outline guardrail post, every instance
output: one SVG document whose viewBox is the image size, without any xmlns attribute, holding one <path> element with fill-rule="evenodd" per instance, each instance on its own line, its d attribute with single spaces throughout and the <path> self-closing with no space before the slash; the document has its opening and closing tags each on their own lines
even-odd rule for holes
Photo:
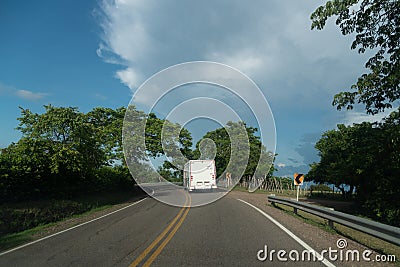
<svg viewBox="0 0 400 267">
<path fill-rule="evenodd" d="M 333 229 L 334 227 L 334 222 L 333 221 L 328 219 L 328 226 Z M 334 208 L 326 208 L 333 211 L 334 211 Z"/>
<path fill-rule="evenodd" d="M 294 214 L 298 215 L 297 209 L 298 210 L 297 208 L 294 208 L 294 212 L 293 210 Z"/>
</svg>

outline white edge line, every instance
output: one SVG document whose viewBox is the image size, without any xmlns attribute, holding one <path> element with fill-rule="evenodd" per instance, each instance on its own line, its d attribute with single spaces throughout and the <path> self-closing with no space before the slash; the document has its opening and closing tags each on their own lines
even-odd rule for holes
<svg viewBox="0 0 400 267">
<path fill-rule="evenodd" d="M 153 196 L 155 192 L 156 191 L 150 188 L 152 191 L 152 193 L 148 195 L 151 197 L 153 197 Z"/>
<path fill-rule="evenodd" d="M 20 249 L 31 245 L 37 243 L 55 236 L 61 234 L 79 227 L 98 220 L 118 212 L 128 208 L 137 204 L 143 201 L 149 197 L 146 197 L 129 205 L 114 211 L 91 220 L 77 225 L 67 229 L 61 231 L 50 235 L 25 244 L 6 251 L 1 253 L 0 252 L 0 256 L 2 256 L 9 253 Z"/>
<path fill-rule="evenodd" d="M 321 262 L 325 265 L 331 267 L 335 267 L 335 265 L 330 262 L 325 258 L 324 258 L 312 248 L 302 240 L 285 227 L 269 215 L 257 207 L 241 199 L 236 199 L 248 205 L 256 210 L 280 228 L 291 237 L 307 250 L 311 251 L 316 254 L 317 259 L 324 259 Z"/>
<path fill-rule="evenodd" d="M 143 186 L 146 187 L 146 189 L 149 189 L 153 192 L 149 193 L 143 188 L 139 185 L 140 188 L 147 194 L 151 197 L 153 197 L 153 196 L 155 192 L 155 190 L 149 187 Z"/>
</svg>

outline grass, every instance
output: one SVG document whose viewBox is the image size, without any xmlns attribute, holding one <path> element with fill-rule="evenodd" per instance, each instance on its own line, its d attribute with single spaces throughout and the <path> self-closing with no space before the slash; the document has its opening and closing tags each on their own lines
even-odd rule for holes
<svg viewBox="0 0 400 267">
<path fill-rule="evenodd" d="M 275 194 L 276 196 L 295 197 L 296 197 L 296 192 L 292 190 L 283 190 L 283 192 L 269 191 L 267 191 L 263 189 L 255 189 L 257 190 L 253 192 L 255 193 L 262 194 Z M 248 192 L 248 189 L 244 187 L 240 186 L 235 186 L 232 190 L 244 192 Z M 298 196 L 300 197 L 304 197 L 304 193 L 302 193 Z"/>
<path fill-rule="evenodd" d="M 283 190 L 278 192 L 274 191 L 267 191 L 263 189 L 258 189 L 253 193 L 266 194 L 274 194 L 275 196 L 279 196 L 292 197 L 292 198 L 296 197 L 296 191 L 292 190 Z M 239 186 L 235 186 L 232 190 L 244 192 L 248 192 L 248 189 L 244 187 Z M 303 198 L 306 197 L 308 191 L 307 190 L 305 194 L 303 190 L 299 195 L 299 197 Z"/>
<path fill-rule="evenodd" d="M 318 227 L 322 229 L 331 233 L 335 233 L 335 230 L 331 228 L 327 225 L 326 220 L 315 215 L 304 212 L 300 210 L 298 210 L 296 215 L 293 211 L 293 208 L 285 205 L 278 204 L 274 204 L 273 206 L 292 216 L 297 218 L 307 223 Z"/>
<path fill-rule="evenodd" d="M 11 233 L 7 233 L 0 235 L 0 250 L 6 250 L 37 239 L 37 236 L 42 235 L 50 228 L 62 222 L 72 218 L 76 218 L 88 215 L 92 213 L 107 209 L 117 204 L 123 203 L 130 199 L 134 194 L 131 192 L 108 192 L 110 193 L 93 194 L 85 196 L 81 196 L 73 200 L 67 200 L 73 203 L 73 206 L 83 204 L 83 209 L 76 210 L 72 213 L 64 214 L 57 214 L 60 216 L 55 216 L 51 218 L 58 218 L 60 219 L 50 222 L 46 222 L 47 218 L 43 218 L 43 222 L 28 229 L 25 229 L 21 231 Z M 48 214 L 47 210 L 52 204 L 62 200 L 53 201 L 41 201 L 21 203 L 15 203 L 6 205 L 4 204 L 0 207 L 4 209 L 18 210 L 25 209 L 29 211 L 34 209 L 37 210 L 45 209 L 46 212 L 37 214 Z M 28 216 L 30 218 L 18 218 L 21 220 L 32 220 L 32 218 Z M 62 209 L 56 209 L 57 212 L 62 213 Z M 4 222 L 5 218 L 0 218 L 0 220 Z"/>
<path fill-rule="evenodd" d="M 379 253 L 389 255 L 395 255 L 397 260 L 396 264 L 400 264 L 399 260 L 400 258 L 400 252 L 399 247 L 395 245 L 375 237 L 369 235 L 348 227 L 335 223 L 334 224 L 334 228 L 330 228 L 327 223 L 327 220 L 300 210 L 298 210 L 297 215 L 293 212 L 293 208 L 285 205 L 279 204 L 274 204 L 275 207 L 290 215 L 299 219 L 307 223 L 318 227 L 328 232 L 332 233 L 336 233 L 350 239 L 367 247 Z"/>
<path fill-rule="evenodd" d="M 0 237 L 0 250 L 6 250 L 29 242 L 35 240 L 34 236 L 47 228 L 52 226 L 56 224 L 57 223 L 49 223 L 49 224 L 37 226 L 37 227 L 20 232 L 16 233 L 8 234 Z"/>
</svg>

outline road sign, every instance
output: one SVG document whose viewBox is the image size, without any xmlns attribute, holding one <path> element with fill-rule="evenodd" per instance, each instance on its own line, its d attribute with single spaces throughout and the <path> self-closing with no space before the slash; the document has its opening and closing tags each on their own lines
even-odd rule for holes
<svg viewBox="0 0 400 267">
<path fill-rule="evenodd" d="M 299 186 L 299 185 L 303 185 L 304 178 L 304 174 L 295 173 L 294 176 L 294 185 Z"/>
<path fill-rule="evenodd" d="M 226 175 L 226 181 L 227 187 L 229 187 L 231 183 L 231 173 L 227 172 Z"/>
</svg>

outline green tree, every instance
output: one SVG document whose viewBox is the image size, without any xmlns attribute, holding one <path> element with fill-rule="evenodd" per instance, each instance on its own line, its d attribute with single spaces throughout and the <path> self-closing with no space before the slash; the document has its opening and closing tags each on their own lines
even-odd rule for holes
<svg viewBox="0 0 400 267">
<path fill-rule="evenodd" d="M 104 164 L 105 158 L 100 142 L 93 133 L 96 131 L 95 126 L 88 121 L 85 115 L 74 108 L 55 107 L 51 105 L 44 106 L 46 111 L 44 114 L 33 114 L 29 109 L 21 109 L 22 117 L 18 119 L 21 122 L 17 128 L 21 131 L 26 139 L 40 143 L 47 142 L 47 149 L 43 151 L 50 155 L 49 161 L 52 174 L 63 172 L 67 174 L 75 174 L 84 178 L 90 176 L 94 170 Z"/>
<path fill-rule="evenodd" d="M 192 138 L 190 133 L 187 129 L 183 128 L 179 124 L 170 122 L 170 121 L 163 119 L 159 119 L 154 113 L 150 113 L 147 118 L 146 123 L 145 135 L 146 139 L 146 148 L 148 151 L 148 155 L 155 158 L 160 156 L 165 155 L 172 158 L 176 160 L 181 155 L 188 157 L 190 156 L 192 143 Z"/>
<path fill-rule="evenodd" d="M 17 200 L 34 198 L 41 194 L 41 190 L 45 181 L 48 177 L 49 169 L 46 153 L 41 153 L 37 154 L 37 149 L 39 146 L 43 150 L 42 144 L 30 142 L 26 139 L 22 139 L 17 143 L 13 143 L 6 148 L 1 150 L 0 159 L 0 199 L 4 202 Z"/>
<path fill-rule="evenodd" d="M 400 109 L 393 112 L 378 125 L 380 132 L 380 138 L 376 141 L 377 145 L 377 149 L 376 158 L 374 162 L 374 177 L 370 195 L 365 201 L 364 206 L 373 216 L 382 221 L 396 226 L 400 226 L 400 186 L 398 180 L 400 176 Z"/>
<path fill-rule="evenodd" d="M 374 124 L 365 122 L 360 124 L 355 124 L 352 126 L 347 126 L 339 124 L 337 130 L 331 130 L 324 133 L 321 139 L 317 142 L 315 147 L 319 151 L 319 155 L 321 159 L 319 163 L 315 163 L 311 165 L 311 169 L 308 174 L 309 179 L 322 183 L 326 182 L 334 185 L 341 190 L 345 197 L 353 192 L 354 188 L 357 188 L 357 193 L 360 198 L 367 198 L 371 191 L 370 185 L 373 178 L 370 173 L 374 171 L 374 163 L 378 152 L 376 143 L 379 139 L 379 129 L 373 127 Z M 345 190 L 348 185 L 349 190 Z"/>
<path fill-rule="evenodd" d="M 145 130 L 145 123 L 146 115 L 143 111 L 138 111 L 135 106 L 129 105 L 126 111 L 123 123 L 122 133 L 123 139 L 123 151 L 125 159 L 126 164 L 132 169 L 137 166 L 139 166 L 142 161 L 146 160 L 146 153 L 145 138 L 144 134 Z"/>
<path fill-rule="evenodd" d="M 204 135 L 202 139 L 197 142 L 195 151 L 193 153 L 194 158 L 199 158 L 202 156 L 215 153 L 215 160 L 217 172 L 217 177 L 219 177 L 225 172 L 231 172 L 233 177 L 239 173 L 244 173 L 236 179 L 251 177 L 255 174 L 258 178 L 265 175 L 271 176 L 274 169 L 272 165 L 274 156 L 266 148 L 262 143 L 259 136 L 256 135 L 257 129 L 253 127 L 246 126 L 246 124 L 242 122 L 228 122 L 226 126 L 209 132 Z M 200 146 L 205 139 L 208 140 L 208 139 L 212 140 L 215 146 L 215 152 L 213 146 L 212 149 L 206 147 L 202 150 Z M 207 153 L 207 151 L 212 151 L 211 153 Z"/>
<path fill-rule="evenodd" d="M 351 45 L 351 49 L 358 49 L 359 54 L 370 50 L 375 53 L 366 63 L 365 66 L 370 71 L 362 75 L 352 87 L 353 91 L 342 92 L 334 96 L 333 104 L 339 109 L 346 107 L 351 110 L 356 102 L 365 104 L 366 109 L 368 113 L 375 114 L 388 108 L 392 107 L 392 103 L 400 98 L 400 89 L 399 85 L 400 77 L 400 1 L 396 0 L 332 0 L 317 8 L 311 15 L 312 24 L 311 28 L 321 30 L 325 27 L 327 19 L 331 17 L 336 17 L 336 23 L 340 28 L 343 35 L 347 35 L 355 33 L 355 38 Z"/>
<path fill-rule="evenodd" d="M 122 107 L 115 109 L 100 107 L 96 107 L 91 111 L 86 114 L 87 120 L 93 127 L 97 142 L 105 153 L 108 164 L 113 164 L 117 161 L 123 163 L 124 159 L 122 143 L 122 129 L 126 108 Z"/>
<path fill-rule="evenodd" d="M 191 155 L 192 138 L 190 132 L 186 129 L 182 128 L 179 124 L 171 122 L 167 120 L 158 118 L 153 112 L 146 116 L 142 111 L 137 111 L 134 106 L 129 106 L 125 116 L 123 135 L 124 137 L 124 151 L 127 162 L 131 169 L 135 169 L 141 165 L 150 165 L 149 158 L 159 159 L 161 157 L 165 156 L 170 160 L 165 162 L 159 167 L 158 172 L 165 178 L 171 180 L 181 176 L 181 170 L 184 164 Z M 148 178 L 139 178 L 139 182 L 148 182 Z M 153 180 L 157 181 L 155 171 L 151 176 Z"/>
<path fill-rule="evenodd" d="M 114 110 L 106 108 L 96 108 L 85 114 L 72 107 L 56 107 L 47 105 L 43 114 L 34 113 L 27 109 L 21 108 L 20 124 L 17 129 L 21 131 L 23 135 L 19 141 L 2 150 L 0 156 L 0 186 L 1 198 L 6 201 L 37 198 L 70 196 L 85 192 L 104 190 L 111 190 L 115 187 L 132 183 L 132 179 L 124 163 L 121 144 L 122 138 L 121 129 L 126 109 L 122 108 Z M 113 164 L 119 160 L 122 164 Z M 142 113 L 137 112 L 139 119 Z"/>
<path fill-rule="evenodd" d="M 226 129 L 222 127 L 215 130 L 207 133 L 196 143 L 196 147 L 193 153 L 193 159 L 201 159 L 202 153 L 204 154 L 203 158 L 207 158 L 207 151 L 203 151 L 200 149 L 200 145 L 203 139 L 211 139 L 215 145 L 216 154 L 215 157 L 215 161 L 217 173 L 217 178 L 223 173 L 227 166 L 229 162 L 231 151 L 230 141 L 228 133 Z M 203 145 L 207 145 L 207 143 L 203 143 Z"/>
<path fill-rule="evenodd" d="M 2 188 L 4 198 L 15 199 L 32 198 L 69 195 L 86 189 L 90 183 L 95 177 L 97 169 L 105 163 L 105 156 L 98 141 L 93 133 L 95 130 L 93 125 L 88 122 L 84 114 L 80 112 L 75 108 L 59 108 L 49 105 L 45 107 L 45 113 L 41 114 L 32 113 L 29 109 L 21 109 L 20 123 L 17 129 L 21 131 L 23 135 L 19 141 L 2 150 L 0 158 L 1 179 L 0 184 Z"/>
<path fill-rule="evenodd" d="M 398 181 L 398 177 L 400 177 L 400 139 L 399 135 L 400 129 L 400 110 L 394 112 L 380 123 L 370 123 L 366 122 L 350 126 L 338 125 L 338 129 L 327 131 L 317 143 L 315 147 L 319 150 L 320 162 L 311 164 L 311 168 L 307 176 L 309 179 L 319 183 L 326 183 L 333 184 L 343 191 L 343 196 L 347 196 L 355 189 L 357 202 L 365 208 L 364 213 L 383 222 L 395 225 L 399 225 L 398 218 L 400 214 L 400 187 Z M 344 190 L 347 186 L 349 190 Z"/>
<path fill-rule="evenodd" d="M 176 179 L 182 179 L 182 169 L 187 160 L 191 158 L 191 154 L 192 138 L 190 132 L 177 123 L 173 123 L 167 120 L 157 118 L 154 113 L 150 113 L 146 122 L 146 148 L 148 151 L 148 155 L 154 158 L 165 156 L 169 159 L 164 161 L 163 165 L 159 167 L 158 171 L 163 178 L 172 181 L 176 181 Z"/>
</svg>

